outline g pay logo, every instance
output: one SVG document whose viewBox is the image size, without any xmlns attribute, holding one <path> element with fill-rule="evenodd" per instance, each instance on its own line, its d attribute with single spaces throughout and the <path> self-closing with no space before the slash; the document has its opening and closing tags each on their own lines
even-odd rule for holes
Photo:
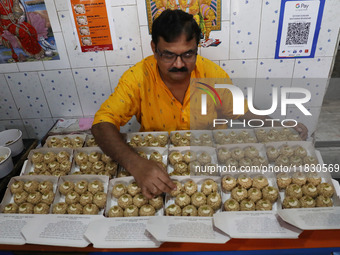
<svg viewBox="0 0 340 255">
<path fill-rule="evenodd" d="M 295 6 L 297 9 L 300 8 L 300 4 L 298 2 Z"/>
</svg>

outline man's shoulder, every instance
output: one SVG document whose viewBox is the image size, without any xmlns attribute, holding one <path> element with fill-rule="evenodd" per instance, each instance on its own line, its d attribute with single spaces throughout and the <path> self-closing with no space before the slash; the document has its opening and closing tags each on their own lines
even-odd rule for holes
<svg viewBox="0 0 340 255">
<path fill-rule="evenodd" d="M 206 76 L 207 77 L 224 77 L 229 75 L 218 65 L 211 60 L 202 56 L 198 55 L 196 64 L 197 70 L 200 73 L 198 74 L 203 74 L 203 72 Z"/>
</svg>

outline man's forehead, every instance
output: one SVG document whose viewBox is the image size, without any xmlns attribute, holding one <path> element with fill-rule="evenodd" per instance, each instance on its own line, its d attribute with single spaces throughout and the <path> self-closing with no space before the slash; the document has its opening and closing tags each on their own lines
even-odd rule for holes
<svg viewBox="0 0 340 255">
<path fill-rule="evenodd" d="M 188 41 L 187 42 L 185 34 L 183 34 L 171 42 L 167 42 L 161 37 L 159 38 L 157 46 L 159 47 L 172 48 L 184 47 L 191 48 L 195 48 L 197 47 L 195 38 L 192 39 Z"/>
</svg>

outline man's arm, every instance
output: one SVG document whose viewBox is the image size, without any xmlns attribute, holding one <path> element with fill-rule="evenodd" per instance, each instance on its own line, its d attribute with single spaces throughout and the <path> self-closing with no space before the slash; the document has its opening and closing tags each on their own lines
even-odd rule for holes
<svg viewBox="0 0 340 255">
<path fill-rule="evenodd" d="M 280 126 L 281 128 L 281 123 L 277 121 L 267 121 L 265 120 L 267 119 L 271 120 L 272 118 L 268 116 L 264 116 L 256 115 L 252 113 L 249 111 L 247 111 L 244 115 L 238 118 L 240 120 L 247 120 L 258 119 L 263 121 L 264 122 L 264 126 L 271 126 L 273 122 L 274 126 Z M 295 127 L 293 127 L 299 134 L 302 139 L 305 140 L 307 139 L 308 135 L 308 131 L 307 127 L 303 124 L 302 123 L 298 123 Z M 287 121 L 284 123 L 288 126 L 291 126 L 295 124 L 294 122 Z M 253 124 L 255 125 L 255 121 Z"/>
<path fill-rule="evenodd" d="M 176 186 L 169 177 L 165 169 L 158 163 L 142 158 L 127 144 L 125 142 L 120 133 L 114 124 L 106 122 L 98 123 L 92 126 L 92 132 L 98 145 L 103 151 L 107 155 L 117 162 L 133 175 L 136 181 L 141 188 L 143 194 L 149 199 L 164 192 L 170 193 Z"/>
</svg>

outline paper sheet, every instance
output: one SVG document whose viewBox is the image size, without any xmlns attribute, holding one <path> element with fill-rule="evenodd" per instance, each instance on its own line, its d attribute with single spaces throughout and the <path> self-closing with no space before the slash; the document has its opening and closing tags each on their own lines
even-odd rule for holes
<svg viewBox="0 0 340 255">
<path fill-rule="evenodd" d="M 310 230 L 333 229 L 340 229 L 340 207 L 328 207 L 326 208 L 307 208 L 291 209 L 279 210 L 278 213 L 281 218 L 285 221 L 301 229 L 306 230 Z"/>
<path fill-rule="evenodd" d="M 223 231 L 233 238 L 266 238 L 270 239 L 277 238 L 297 238 L 302 231 L 299 229 L 287 223 L 280 219 L 275 211 L 271 211 L 265 212 L 258 211 L 256 212 L 223 212 L 214 214 L 214 222 L 215 226 Z"/>
<path fill-rule="evenodd" d="M 79 247 L 86 247 L 91 243 L 83 236 L 90 222 L 104 217 L 100 215 L 93 216 L 95 215 L 39 215 L 23 227 L 22 233 L 26 239 L 27 243 L 35 244 L 50 245 L 60 246 Z"/>
<path fill-rule="evenodd" d="M 162 242 L 158 242 L 146 229 L 146 225 L 150 217 L 132 217 L 130 218 L 107 218 L 95 221 L 91 223 L 85 233 L 85 236 L 92 242 L 94 247 L 99 248 L 156 248 L 160 246 Z"/>
<path fill-rule="evenodd" d="M 33 218 L 34 218 L 34 215 L 30 215 L 8 214 L 0 214 L 0 244 L 22 245 L 26 243 L 25 239 L 21 233 L 22 228 Z"/>
<path fill-rule="evenodd" d="M 220 231 L 220 230 L 213 226 L 213 222 L 211 217 L 171 217 L 157 216 L 155 217 L 151 217 L 147 225 L 147 229 L 157 240 L 167 242 L 183 242 L 206 243 L 225 243 L 231 239 L 228 236 Z"/>
</svg>

